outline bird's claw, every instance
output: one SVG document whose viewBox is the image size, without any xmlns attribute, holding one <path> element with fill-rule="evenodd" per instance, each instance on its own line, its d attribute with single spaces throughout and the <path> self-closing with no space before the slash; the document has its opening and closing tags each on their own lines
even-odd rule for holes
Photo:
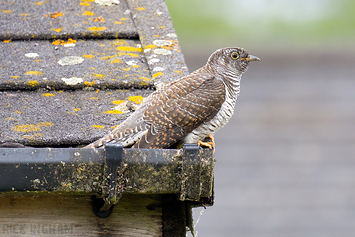
<svg viewBox="0 0 355 237">
<path fill-rule="evenodd" d="M 208 136 L 211 140 L 211 142 L 208 142 L 198 141 L 198 146 L 202 146 L 201 145 L 210 148 L 208 149 L 213 149 L 213 154 L 215 151 L 215 144 L 214 139 L 212 135 L 208 135 Z"/>
</svg>

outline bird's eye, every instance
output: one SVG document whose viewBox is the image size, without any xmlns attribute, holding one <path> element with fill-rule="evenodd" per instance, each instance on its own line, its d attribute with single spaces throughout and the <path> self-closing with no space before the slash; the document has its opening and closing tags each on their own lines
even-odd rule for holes
<svg viewBox="0 0 355 237">
<path fill-rule="evenodd" d="M 231 58 L 234 59 L 238 59 L 239 58 L 239 54 L 236 52 L 232 52 L 231 54 Z"/>
</svg>

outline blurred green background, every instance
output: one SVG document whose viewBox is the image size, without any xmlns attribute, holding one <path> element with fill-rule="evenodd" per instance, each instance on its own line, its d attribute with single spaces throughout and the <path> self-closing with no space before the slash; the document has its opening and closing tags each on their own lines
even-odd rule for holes
<svg viewBox="0 0 355 237">
<path fill-rule="evenodd" d="M 220 1 L 202 0 L 167 0 L 166 2 L 184 53 L 209 47 L 213 47 L 212 51 L 217 48 L 225 46 L 241 46 L 250 50 L 256 50 L 285 52 L 314 49 L 321 50 L 328 46 L 330 50 L 337 50 L 344 47 L 350 47 L 353 52 L 355 51 L 353 47 L 355 39 L 355 1 L 351 0 L 294 0 L 290 1 L 276 0 L 251 0 L 247 1 L 229 0 Z"/>
</svg>

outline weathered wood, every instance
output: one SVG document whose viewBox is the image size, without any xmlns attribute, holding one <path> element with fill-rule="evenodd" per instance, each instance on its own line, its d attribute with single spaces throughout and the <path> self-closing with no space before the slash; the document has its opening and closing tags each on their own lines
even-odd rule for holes
<svg viewBox="0 0 355 237">
<path fill-rule="evenodd" d="M 185 237 L 186 235 L 186 216 L 187 218 L 186 211 L 186 202 L 179 201 L 177 196 L 175 195 L 163 195 L 162 199 L 163 213 L 162 211 L 163 221 L 163 236 L 166 237 Z"/>
<path fill-rule="evenodd" d="M 92 210 L 92 204 L 91 196 L 73 195 L 68 196 L 64 195 L 40 194 L 13 193 L 11 194 L 0 194 L 0 236 L 92 236 L 151 236 L 162 236 L 162 205 L 161 198 L 157 195 L 124 195 L 118 204 L 114 206 L 112 213 L 108 218 L 100 218 L 96 216 Z"/>
</svg>

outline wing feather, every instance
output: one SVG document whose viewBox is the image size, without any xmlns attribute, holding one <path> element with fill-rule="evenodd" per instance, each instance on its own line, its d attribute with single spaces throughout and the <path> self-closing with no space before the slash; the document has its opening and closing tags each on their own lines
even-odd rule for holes
<svg viewBox="0 0 355 237">
<path fill-rule="evenodd" d="M 199 73 L 199 76 L 193 74 L 176 81 L 170 85 L 154 98 L 150 102 L 145 111 L 142 119 L 151 127 L 134 147 L 145 148 L 166 148 L 175 143 L 181 140 L 194 129 L 204 122 L 211 120 L 220 109 L 225 99 L 225 87 L 223 82 L 207 73 L 203 74 Z"/>
</svg>

